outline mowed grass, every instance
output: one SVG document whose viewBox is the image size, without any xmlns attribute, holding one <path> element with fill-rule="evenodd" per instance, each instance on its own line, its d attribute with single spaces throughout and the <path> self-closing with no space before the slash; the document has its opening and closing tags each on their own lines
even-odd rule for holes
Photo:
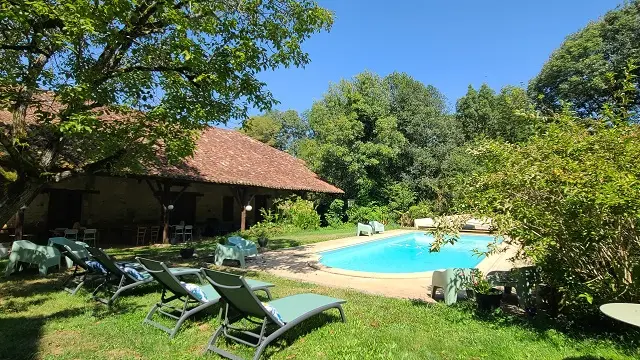
<svg viewBox="0 0 640 360">
<path fill-rule="evenodd" d="M 268 247 L 271 249 L 277 249 L 305 245 L 319 242 L 332 240 L 355 236 L 356 229 L 356 225 L 345 225 L 344 227 L 336 228 L 322 228 L 315 230 L 303 230 L 291 232 L 273 237 L 269 241 Z M 393 225 L 387 225 L 384 230 L 390 230 L 397 229 L 400 227 Z"/>
<path fill-rule="evenodd" d="M 274 250 L 306 245 L 321 242 L 355 236 L 355 226 L 348 225 L 340 228 L 322 228 L 314 230 L 298 230 L 275 236 L 270 238 L 267 247 L 270 250 Z M 139 256 L 148 257 L 154 259 L 162 259 L 175 257 L 179 249 L 184 245 L 173 246 L 158 244 L 154 245 L 133 247 L 122 247 L 109 250 L 113 255 L 120 256 L 130 257 Z M 208 238 L 198 242 L 189 243 L 189 245 L 194 247 L 200 256 L 211 256 L 215 251 L 216 246 L 220 241 L 224 241 L 224 237 L 217 237 L 215 238 Z M 387 230 L 399 229 L 398 226 L 391 225 L 386 227 Z"/>
<path fill-rule="evenodd" d="M 275 298 L 303 292 L 311 292 L 345 299 L 346 323 L 340 322 L 337 311 L 332 310 L 306 321 L 267 348 L 263 358 L 280 359 L 629 359 L 640 358 L 637 334 L 627 327 L 617 335 L 568 333 L 558 330 L 542 319 L 534 321 L 499 314 L 483 317 L 474 314 L 472 303 L 463 303 L 453 307 L 370 295 L 353 291 L 326 287 L 279 278 L 263 273 L 248 272 L 247 276 L 276 284 L 273 293 Z M 27 274 L 16 275 L 0 280 L 0 359 L 218 359 L 216 354 L 202 354 L 202 350 L 218 324 L 216 306 L 209 312 L 187 321 L 174 339 L 170 341 L 164 332 L 141 324 L 147 311 L 160 296 L 160 287 L 153 285 L 145 286 L 122 297 L 112 311 L 93 301 L 85 290 L 73 297 L 60 289 L 63 273 L 41 277 L 29 269 Z M 175 265 L 202 266 L 202 258 L 186 263 L 167 251 L 162 253 L 167 261 Z M 251 358 L 253 352 L 248 347 L 218 342 L 245 358 Z M 6 262 L 0 262 L 0 268 L 4 269 Z M 122 260 L 125 251 L 119 249 Z"/>
</svg>

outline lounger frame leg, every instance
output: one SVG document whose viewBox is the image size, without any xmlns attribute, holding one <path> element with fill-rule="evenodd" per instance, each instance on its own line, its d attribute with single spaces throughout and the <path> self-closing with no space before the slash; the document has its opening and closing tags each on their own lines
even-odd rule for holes
<svg viewBox="0 0 640 360">
<path fill-rule="evenodd" d="M 240 360 L 241 358 L 225 350 L 215 346 L 216 341 L 221 335 L 236 342 L 241 343 L 256 348 L 253 359 L 258 360 L 266 347 L 274 340 L 284 333 L 297 325 L 303 321 L 308 319 L 312 316 L 334 308 L 338 309 L 342 321 L 346 323 L 346 317 L 341 304 L 332 304 L 318 308 L 302 316 L 295 320 L 284 325 L 272 333 L 265 337 L 266 327 L 268 323 L 268 319 L 264 318 L 260 324 L 262 325 L 259 334 L 231 326 L 232 323 L 243 318 L 241 317 L 237 319 L 229 320 L 229 305 L 226 303 L 222 323 L 213 334 L 203 352 L 211 351 L 226 358 L 234 360 Z M 257 343 L 251 343 L 247 341 L 230 334 L 228 330 L 234 330 L 253 337 L 257 339 Z"/>
<path fill-rule="evenodd" d="M 81 273 L 77 273 L 79 268 L 77 264 L 72 275 L 71 275 L 63 282 L 62 287 L 63 287 L 65 291 L 69 292 L 71 295 L 75 295 L 79 289 L 83 286 L 86 280 L 88 274 L 87 270 Z M 71 288 L 67 287 L 67 284 L 73 280 L 75 278 L 79 276 L 82 276 L 79 283 L 73 288 Z"/>
<path fill-rule="evenodd" d="M 179 296 L 166 297 L 167 295 L 166 289 L 162 290 L 161 300 L 153 306 L 143 321 L 143 324 L 148 324 L 166 332 L 169 334 L 169 338 L 171 339 L 175 336 L 186 319 L 198 312 L 217 303 L 217 302 L 200 303 L 200 305 L 188 310 L 191 299 Z M 153 317 L 156 312 L 173 319 L 177 321 L 173 328 L 169 328 L 159 323 L 152 320 Z M 182 308 L 175 307 L 169 303 L 175 300 L 179 300 L 183 302 Z M 180 311 L 180 315 L 176 316 L 162 309 L 167 308 Z"/>
<path fill-rule="evenodd" d="M 111 290 L 111 296 L 109 299 L 105 298 L 101 298 L 96 295 L 103 287 L 108 294 L 109 292 L 108 288 L 110 285 L 111 274 L 107 274 L 104 278 L 104 281 L 92 292 L 92 296 L 94 300 L 98 301 L 106 305 L 110 308 L 118 298 L 122 292 L 123 292 L 141 285 L 152 281 L 151 278 L 144 280 L 135 282 L 128 285 L 124 285 L 127 281 L 126 276 L 121 276 L 120 280 L 117 286 L 113 286 L 114 290 Z"/>
</svg>

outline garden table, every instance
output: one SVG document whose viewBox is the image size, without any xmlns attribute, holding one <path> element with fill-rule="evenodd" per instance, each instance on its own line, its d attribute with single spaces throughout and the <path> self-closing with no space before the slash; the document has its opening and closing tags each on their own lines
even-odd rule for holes
<svg viewBox="0 0 640 360">
<path fill-rule="evenodd" d="M 7 276 L 16 270 L 17 265 L 20 263 L 38 264 L 40 274 L 46 275 L 49 267 L 54 266 L 58 266 L 59 268 L 61 255 L 57 249 L 49 246 L 41 246 L 25 240 L 19 240 L 13 242 L 10 255 L 9 260 L 5 273 Z"/>
<path fill-rule="evenodd" d="M 612 318 L 625 323 L 636 326 L 636 327 L 640 327 L 640 304 L 630 303 L 609 303 L 601 306 L 600 309 L 604 314 Z"/>
</svg>

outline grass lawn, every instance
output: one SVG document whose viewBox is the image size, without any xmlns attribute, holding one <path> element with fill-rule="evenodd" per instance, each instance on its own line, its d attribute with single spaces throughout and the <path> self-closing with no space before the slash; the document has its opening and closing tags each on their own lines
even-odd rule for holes
<svg viewBox="0 0 640 360">
<path fill-rule="evenodd" d="M 451 307 L 377 296 L 292 281 L 261 273 L 249 272 L 247 276 L 276 284 L 273 293 L 275 298 L 302 292 L 311 292 L 347 299 L 345 310 L 348 322 L 340 323 L 337 311 L 332 310 L 307 321 L 267 348 L 264 358 L 283 359 L 605 359 L 630 359 L 640 357 L 637 333 L 629 331 L 626 338 L 601 335 L 594 337 L 556 330 L 543 320 L 534 323 L 505 315 L 478 316 L 471 310 L 472 304 L 464 303 Z M 16 275 L 0 281 L 0 358 L 5 359 L 217 359 L 213 353 L 203 356 L 201 352 L 217 325 L 217 305 L 210 313 L 195 317 L 185 323 L 175 339 L 169 340 L 165 333 L 141 323 L 152 304 L 159 299 L 159 288 L 154 285 L 145 286 L 121 298 L 112 311 L 91 300 L 86 290 L 73 297 L 59 288 L 63 274 L 52 274 L 44 278 L 32 273 Z M 164 248 L 158 255 L 175 265 L 200 266 L 202 259 L 186 263 Z M 252 352 L 248 347 L 227 345 L 230 350 L 250 358 Z M 132 251 L 118 250 L 121 260 Z M 0 267 L 4 270 L 5 260 Z"/>
<path fill-rule="evenodd" d="M 303 230 L 276 236 L 270 239 L 268 246 L 271 249 L 277 249 L 291 247 L 338 239 L 342 238 L 355 236 L 356 227 L 354 224 L 339 228 L 321 228 L 317 230 Z M 389 230 L 398 229 L 398 226 L 388 225 L 384 229 Z"/>
</svg>

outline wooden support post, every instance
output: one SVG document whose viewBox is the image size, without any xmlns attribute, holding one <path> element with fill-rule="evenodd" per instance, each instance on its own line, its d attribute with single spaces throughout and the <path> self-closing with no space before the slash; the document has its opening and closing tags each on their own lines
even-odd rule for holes
<svg viewBox="0 0 640 360">
<path fill-rule="evenodd" d="M 152 182 L 148 180 L 146 180 L 149 187 L 154 195 L 158 200 L 160 205 L 160 221 L 162 228 L 162 241 L 165 245 L 169 243 L 169 233 L 170 211 L 168 208 L 171 203 L 170 193 L 171 187 L 171 182 L 167 181 L 164 182 L 157 180 L 155 187 Z"/>
<path fill-rule="evenodd" d="M 247 213 L 246 208 L 247 202 L 247 189 L 243 187 L 233 187 L 232 189 L 234 193 L 234 197 L 237 203 L 240 205 L 241 209 L 240 230 L 242 231 L 246 230 L 246 217 Z"/>
<path fill-rule="evenodd" d="M 161 197 L 162 219 L 162 228 L 163 233 L 162 237 L 164 245 L 170 243 L 169 238 L 170 211 L 172 211 L 168 208 L 171 204 L 170 198 L 170 194 L 171 184 L 169 183 L 160 184 L 162 190 Z"/>
<path fill-rule="evenodd" d="M 22 240 L 23 236 L 23 231 L 24 217 L 25 207 L 23 206 L 18 210 L 16 214 L 15 233 L 15 240 Z"/>
</svg>

